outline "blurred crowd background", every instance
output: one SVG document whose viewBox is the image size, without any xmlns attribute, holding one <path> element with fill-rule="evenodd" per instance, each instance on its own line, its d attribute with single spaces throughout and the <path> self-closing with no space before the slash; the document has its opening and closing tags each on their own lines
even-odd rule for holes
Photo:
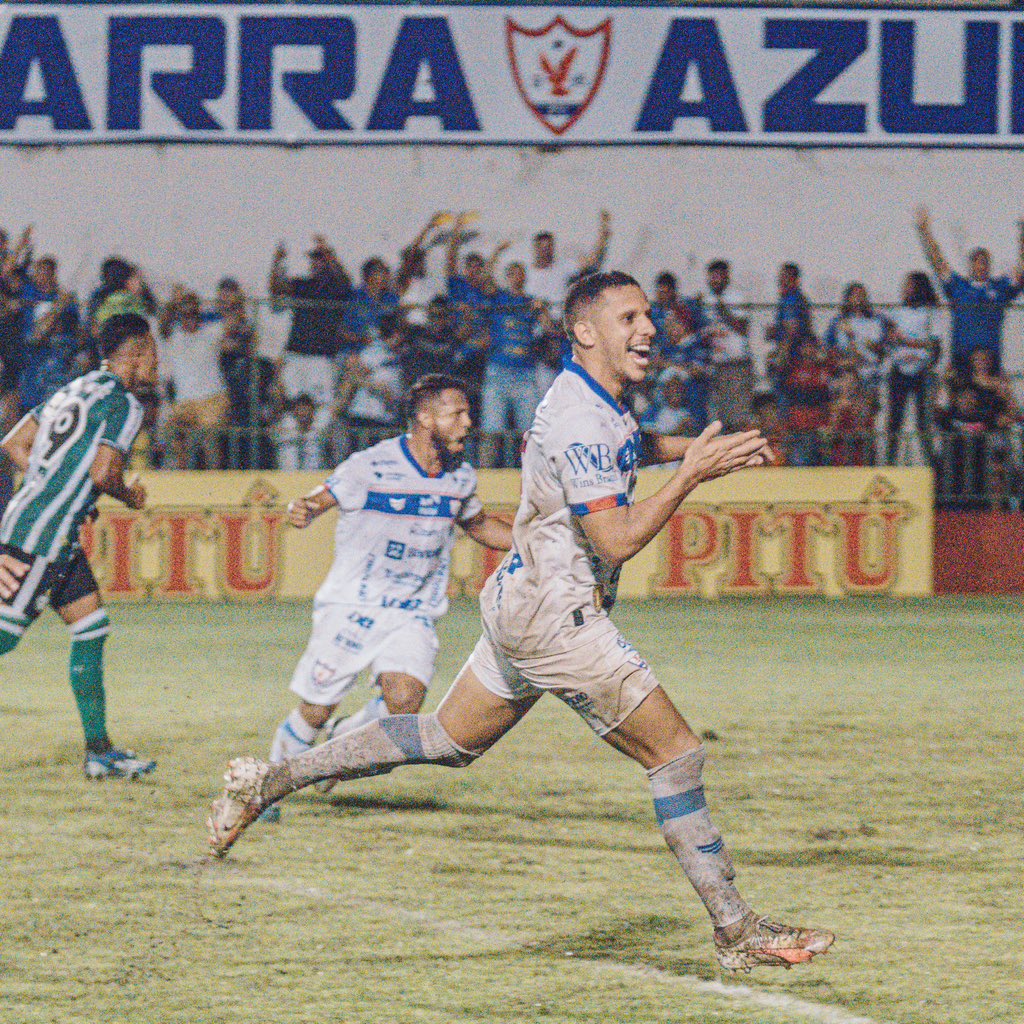
<svg viewBox="0 0 1024 1024">
<path fill-rule="evenodd" d="M 149 317 L 161 348 L 161 386 L 145 398 L 146 422 L 131 457 L 134 468 L 321 470 L 403 428 L 403 395 L 418 375 L 439 370 L 461 377 L 472 397 L 475 428 L 471 454 L 482 467 L 513 467 L 534 410 L 568 353 L 560 311 L 567 289 L 578 276 L 603 267 L 614 224 L 606 211 L 597 215 L 591 248 L 571 257 L 562 252 L 555 231 L 539 224 L 525 258 L 512 258 L 507 240 L 484 247 L 483 238 L 500 238 L 500 225 L 482 225 L 475 213 L 433 213 L 396 260 L 377 255 L 352 265 L 342 240 L 314 236 L 305 252 L 268 252 L 266 291 L 247 295 L 227 267 L 213 295 L 201 295 L 184 280 L 159 289 L 147 280 L 145 254 L 110 255 L 90 288 L 75 287 L 83 268 L 68 273 L 48 251 L 60 240 L 35 238 L 32 229 L 0 234 L 0 416 L 6 429 L 69 380 L 98 364 L 93 340 L 106 317 L 130 310 Z M 851 280 L 838 295 L 807 295 L 797 263 L 780 260 L 775 301 L 751 303 L 733 284 L 734 266 L 718 253 L 707 253 L 702 290 L 684 295 L 670 254 L 647 288 L 658 332 L 651 374 L 629 399 L 644 428 L 668 434 L 692 434 L 717 417 L 730 430 L 756 425 L 773 439 L 784 463 L 795 466 L 931 465 L 941 505 L 1018 510 L 1024 494 L 1021 418 L 1012 378 L 1003 372 L 1003 327 L 1024 284 L 1024 247 L 1008 259 L 1009 272 L 998 274 L 989 251 L 975 248 L 962 268 L 946 265 L 923 208 L 915 215 L 922 256 L 919 268 L 893 268 L 893 302 L 876 302 L 863 285 Z"/>
</svg>

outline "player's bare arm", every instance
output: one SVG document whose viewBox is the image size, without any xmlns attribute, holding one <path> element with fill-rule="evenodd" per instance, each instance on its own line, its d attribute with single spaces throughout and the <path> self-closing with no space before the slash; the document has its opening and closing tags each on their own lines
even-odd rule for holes
<svg viewBox="0 0 1024 1024">
<path fill-rule="evenodd" d="M 671 479 L 653 495 L 631 506 L 625 505 L 591 513 L 581 521 L 588 538 L 599 556 L 610 566 L 620 566 L 641 550 L 658 534 L 688 495 L 701 483 L 747 467 L 766 447 L 767 442 L 757 430 L 721 436 L 721 423 L 716 421 L 687 445 L 682 463 Z"/>
<path fill-rule="evenodd" d="M 37 433 L 39 424 L 34 414 L 28 413 L 10 430 L 0 443 L 0 447 L 16 467 L 22 471 L 26 470 L 29 464 L 30 453 Z"/>
<path fill-rule="evenodd" d="M 124 454 L 112 446 L 101 443 L 89 471 L 90 477 L 97 490 L 121 502 L 130 508 L 140 510 L 145 507 L 146 491 L 136 475 L 126 482 L 124 476 Z"/>
<path fill-rule="evenodd" d="M 513 538 L 511 525 L 497 517 L 482 513 L 462 525 L 464 532 L 475 541 L 483 546 L 496 550 L 507 551 L 512 547 Z"/>
<path fill-rule="evenodd" d="M 322 485 L 306 495 L 290 502 L 287 507 L 287 520 L 294 528 L 303 529 L 307 527 L 319 516 L 338 504 L 337 500 L 326 486 Z"/>
</svg>

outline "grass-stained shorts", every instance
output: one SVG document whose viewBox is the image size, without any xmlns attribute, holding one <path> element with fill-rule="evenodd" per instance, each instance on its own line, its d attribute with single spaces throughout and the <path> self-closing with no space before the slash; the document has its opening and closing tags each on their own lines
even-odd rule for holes
<svg viewBox="0 0 1024 1024">
<path fill-rule="evenodd" d="M 467 664 L 487 690 L 507 700 L 516 701 L 545 692 L 552 693 L 577 712 L 598 735 L 603 736 L 618 727 L 659 684 L 648 664 L 625 638 L 607 616 L 602 614 L 590 618 L 574 632 L 571 649 L 541 653 L 520 654 L 499 643 L 485 629 Z"/>
</svg>

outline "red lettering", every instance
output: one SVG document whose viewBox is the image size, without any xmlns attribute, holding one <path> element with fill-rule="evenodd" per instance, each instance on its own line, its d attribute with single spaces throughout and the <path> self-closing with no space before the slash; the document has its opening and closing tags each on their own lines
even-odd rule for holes
<svg viewBox="0 0 1024 1024">
<path fill-rule="evenodd" d="M 255 515 L 219 513 L 218 574 L 226 596 L 237 598 L 252 598 L 264 596 L 276 590 L 280 577 L 280 531 L 284 518 L 283 514 L 259 511 Z"/>
<path fill-rule="evenodd" d="M 783 526 L 785 533 L 783 552 L 783 575 L 775 584 L 776 590 L 781 593 L 798 594 L 823 593 L 823 582 L 821 574 L 816 571 L 813 546 L 811 540 L 812 529 L 822 532 L 828 531 L 828 521 L 820 508 L 792 506 L 778 509 L 776 519 Z"/>
<path fill-rule="evenodd" d="M 154 515 L 151 521 L 150 536 L 160 535 L 164 542 L 161 554 L 161 575 L 155 591 L 157 597 L 174 599 L 192 599 L 204 596 L 204 589 L 195 571 L 194 539 L 197 535 L 209 537 L 211 532 L 204 514 L 198 511 L 175 510 Z"/>
<path fill-rule="evenodd" d="M 902 507 L 862 507 L 841 509 L 836 512 L 842 525 L 843 545 L 839 554 L 841 582 L 849 593 L 879 593 L 889 590 L 897 578 L 899 567 L 899 527 L 908 514 Z"/>
<path fill-rule="evenodd" d="M 719 528 L 718 521 L 712 513 L 696 507 L 691 507 L 674 515 L 669 521 L 667 527 L 668 554 L 666 575 L 660 585 L 656 587 L 656 594 L 691 594 L 698 583 L 693 569 L 712 563 L 717 557 L 720 549 Z"/>
<path fill-rule="evenodd" d="M 725 508 L 723 512 L 728 518 L 730 544 L 730 568 L 721 585 L 721 594 L 763 594 L 769 591 L 768 581 L 761 572 L 759 536 L 764 530 L 767 518 L 765 508 Z"/>
<path fill-rule="evenodd" d="M 138 552 L 140 516 L 132 511 L 109 510 L 105 513 L 102 526 L 106 541 L 106 562 L 108 570 L 104 591 L 107 596 L 125 600 L 140 600 L 147 596 L 138 571 Z"/>
</svg>

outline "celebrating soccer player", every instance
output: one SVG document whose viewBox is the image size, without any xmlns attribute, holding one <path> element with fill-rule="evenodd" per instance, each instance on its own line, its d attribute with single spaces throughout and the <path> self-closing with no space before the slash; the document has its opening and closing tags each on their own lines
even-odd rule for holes
<svg viewBox="0 0 1024 1024">
<path fill-rule="evenodd" d="M 465 438 L 471 425 L 467 395 L 459 380 L 435 373 L 418 379 L 409 393 L 410 432 L 350 456 L 323 485 L 287 507 L 290 524 L 302 529 L 327 510 L 338 507 L 335 560 L 315 599 L 311 639 L 293 674 L 291 688 L 302 701 L 278 728 L 269 757 L 274 764 L 309 750 L 323 726 L 330 740 L 387 715 L 413 714 L 421 709 L 432 676 L 438 644 L 433 624 L 447 609 L 447 585 L 456 523 L 479 544 L 506 552 L 513 543 L 509 524 L 485 514 L 476 495 L 476 473 L 462 458 Z M 336 705 L 368 666 L 380 693 L 350 718 L 328 721 Z"/>
<path fill-rule="evenodd" d="M 142 423 L 144 409 L 131 392 L 156 386 L 157 350 L 146 318 L 133 313 L 111 316 L 103 325 L 98 341 L 105 360 L 100 369 L 75 379 L 25 416 L 0 444 L 25 477 L 0 520 L 0 656 L 12 650 L 39 613 L 47 593 L 52 607 L 71 628 L 70 679 L 86 738 L 85 776 L 132 778 L 153 771 L 156 762 L 113 747 L 106 730 L 103 649 L 110 625 L 92 572 L 79 542 L 80 528 L 93 511 L 99 494 L 108 494 L 133 509 L 143 509 L 147 494 L 139 482 L 124 482 L 124 462 Z"/>
<path fill-rule="evenodd" d="M 323 779 L 347 780 L 386 773 L 403 764 L 469 765 L 514 726 L 547 690 L 559 697 L 611 745 L 636 760 L 648 773 L 658 822 L 667 843 L 711 916 L 717 960 L 728 970 L 806 962 L 832 945 L 832 933 L 778 924 L 754 912 L 735 887 L 733 864 L 706 806 L 702 780 L 705 749 L 658 683 L 647 663 L 609 620 L 621 566 L 651 541 L 699 483 L 771 460 L 766 441 L 756 430 L 724 436 L 716 422 L 695 439 L 642 436 L 622 399 L 626 386 L 645 378 L 655 331 L 647 298 L 634 279 L 620 271 L 590 275 L 571 288 L 563 317 L 574 355 L 540 404 L 523 453 L 522 498 L 513 528 L 513 546 L 481 595 L 483 636 L 435 714 L 386 716 L 277 766 L 244 756 L 229 763 L 225 793 L 214 802 L 209 825 L 212 851 L 222 856 L 260 812 L 289 793 Z M 640 460 L 653 463 L 682 460 L 669 481 L 653 495 L 634 504 L 633 491 Z"/>
</svg>

